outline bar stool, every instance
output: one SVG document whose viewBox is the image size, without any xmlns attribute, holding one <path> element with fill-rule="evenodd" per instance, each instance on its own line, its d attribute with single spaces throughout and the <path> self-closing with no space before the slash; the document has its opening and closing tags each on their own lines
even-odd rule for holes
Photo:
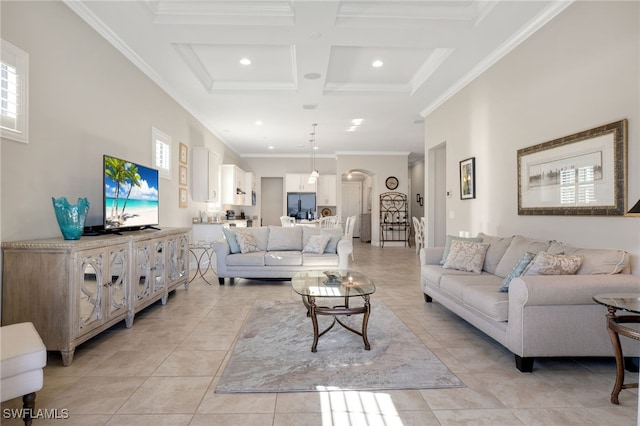
<svg viewBox="0 0 640 426">
<path fill-rule="evenodd" d="M 46 364 L 46 348 L 43 342 L 32 323 L 26 322 L 0 327 L 0 402 L 23 396 L 23 419 L 26 426 L 31 425 L 32 420 L 31 415 L 34 410 L 36 397 L 35 392 L 43 388 L 43 369 Z"/>
</svg>

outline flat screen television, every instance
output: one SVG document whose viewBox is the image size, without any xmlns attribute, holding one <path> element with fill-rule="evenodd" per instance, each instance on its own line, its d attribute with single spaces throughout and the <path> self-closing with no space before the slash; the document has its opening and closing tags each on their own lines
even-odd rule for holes
<svg viewBox="0 0 640 426">
<path fill-rule="evenodd" d="M 108 155 L 103 155 L 103 207 L 104 227 L 105 231 L 130 230 L 149 228 L 159 224 L 159 174 L 158 170 Z"/>
</svg>

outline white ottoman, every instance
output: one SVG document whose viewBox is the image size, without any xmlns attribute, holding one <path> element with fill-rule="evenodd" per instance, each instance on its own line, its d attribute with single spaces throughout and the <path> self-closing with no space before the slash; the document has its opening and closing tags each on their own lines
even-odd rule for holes
<svg viewBox="0 0 640 426">
<path fill-rule="evenodd" d="M 35 406 L 35 392 L 43 388 L 43 369 L 46 364 L 46 348 L 44 344 L 32 323 L 26 322 L 0 327 L 0 402 L 23 396 L 24 420 L 26 426 L 31 425 L 31 414 Z"/>
</svg>

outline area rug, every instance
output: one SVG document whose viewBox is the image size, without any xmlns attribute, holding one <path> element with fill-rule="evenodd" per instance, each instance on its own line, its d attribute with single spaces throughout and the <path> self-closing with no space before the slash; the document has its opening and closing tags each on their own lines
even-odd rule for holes
<svg viewBox="0 0 640 426">
<path fill-rule="evenodd" d="M 372 348 L 368 351 L 364 349 L 362 338 L 337 324 L 318 340 L 317 353 L 312 353 L 313 331 L 311 319 L 307 317 L 303 302 L 257 301 L 243 329 L 215 391 L 221 393 L 293 392 L 345 390 L 423 389 L 464 387 L 460 380 L 418 339 L 382 301 L 371 300 L 372 308 L 368 326 L 368 339 Z M 341 319 L 356 330 L 361 328 L 362 315 L 352 315 Z M 332 322 L 332 316 L 318 316 L 320 332 Z"/>
</svg>

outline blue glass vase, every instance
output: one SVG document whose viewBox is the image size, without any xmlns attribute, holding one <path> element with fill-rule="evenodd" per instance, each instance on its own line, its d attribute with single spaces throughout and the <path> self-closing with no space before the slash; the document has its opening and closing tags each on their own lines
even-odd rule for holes
<svg viewBox="0 0 640 426">
<path fill-rule="evenodd" d="M 54 198 L 52 197 L 53 204 L 57 221 L 63 236 L 65 240 L 78 240 L 82 236 L 84 228 L 86 217 L 90 204 L 86 198 L 78 198 L 78 205 L 72 205 L 67 201 L 66 197 Z"/>
</svg>

